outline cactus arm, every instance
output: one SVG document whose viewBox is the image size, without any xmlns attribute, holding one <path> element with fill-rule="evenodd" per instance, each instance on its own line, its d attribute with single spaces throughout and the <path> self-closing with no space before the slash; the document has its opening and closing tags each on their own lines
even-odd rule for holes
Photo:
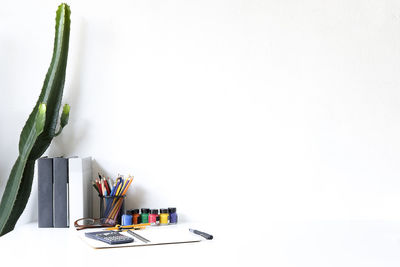
<svg viewBox="0 0 400 267">
<path fill-rule="evenodd" d="M 63 108 L 62 114 L 60 120 L 60 127 L 59 131 L 53 136 L 58 136 L 62 131 L 64 127 L 68 124 L 70 108 L 71 107 L 67 104 L 65 104 Z"/>
<path fill-rule="evenodd" d="M 41 102 L 46 103 L 47 107 L 46 118 L 46 123 L 43 132 L 39 137 L 28 159 L 36 160 L 46 151 L 55 135 L 59 113 L 63 92 L 68 55 L 70 28 L 70 14 L 71 12 L 69 6 L 65 4 L 61 4 L 58 9 L 56 15 L 56 21 L 54 47 L 52 59 L 43 85 L 42 90 L 36 105 Z M 29 117 L 35 117 L 32 113 Z"/>
<path fill-rule="evenodd" d="M 31 190 L 32 185 L 35 160 L 39 158 L 46 150 L 49 146 L 55 134 L 60 106 L 63 92 L 68 53 L 70 26 L 70 10 L 69 6 L 65 4 L 61 4 L 57 9 L 54 45 L 52 60 L 45 79 L 39 98 L 22 131 L 19 144 L 19 155 L 11 171 L 0 205 L 0 236 L 5 234 L 13 229 L 16 223 L 26 206 Z M 44 127 L 40 133 L 36 132 L 35 139 L 27 138 L 33 129 L 40 112 L 41 102 L 46 106 L 45 113 Z"/>
<path fill-rule="evenodd" d="M 20 139 L 25 141 L 21 142 L 20 149 L 20 153 L 13 167 L 8 180 L 0 205 L 0 236 L 4 231 L 8 232 L 6 225 L 9 218 L 13 211 L 14 206 L 20 186 L 26 164 L 28 160 L 29 155 L 39 135 L 44 129 L 46 112 L 46 106 L 43 104 L 41 104 L 36 114 L 35 120 L 29 122 L 29 131 L 22 131 Z"/>
</svg>

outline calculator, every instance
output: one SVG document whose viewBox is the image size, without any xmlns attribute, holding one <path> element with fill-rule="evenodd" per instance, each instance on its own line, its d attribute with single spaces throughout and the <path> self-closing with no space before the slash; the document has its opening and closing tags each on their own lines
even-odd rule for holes
<svg viewBox="0 0 400 267">
<path fill-rule="evenodd" d="M 118 244 L 130 243 L 134 241 L 134 239 L 121 234 L 119 232 L 111 231 L 101 231 L 97 232 L 91 232 L 85 233 L 86 237 L 101 241 L 107 243 L 111 245 Z"/>
</svg>

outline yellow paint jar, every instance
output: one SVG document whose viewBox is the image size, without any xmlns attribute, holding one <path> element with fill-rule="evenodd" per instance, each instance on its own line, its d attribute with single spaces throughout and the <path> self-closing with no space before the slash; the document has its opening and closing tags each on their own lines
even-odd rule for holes
<svg viewBox="0 0 400 267">
<path fill-rule="evenodd" d="M 168 223 L 169 216 L 168 209 L 160 209 L 160 225 L 167 225 Z"/>
</svg>

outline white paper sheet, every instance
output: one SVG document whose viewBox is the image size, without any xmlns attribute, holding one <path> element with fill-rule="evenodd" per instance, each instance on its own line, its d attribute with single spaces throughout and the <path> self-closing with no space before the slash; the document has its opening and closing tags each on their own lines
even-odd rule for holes
<svg viewBox="0 0 400 267">
<path fill-rule="evenodd" d="M 104 231 L 100 228 L 98 229 L 94 229 L 83 231 L 78 231 L 79 237 L 92 247 L 98 249 L 105 248 L 129 247 L 154 245 L 171 244 L 185 243 L 198 242 L 206 239 L 190 232 L 189 231 L 187 226 L 181 227 L 178 225 L 169 225 L 167 226 L 150 226 L 145 229 L 141 230 L 132 230 L 141 236 L 151 241 L 152 242 L 146 243 L 142 242 L 142 241 L 126 232 L 122 232 L 120 233 L 129 237 L 134 238 L 134 242 L 125 244 L 114 245 L 110 245 L 106 243 L 100 241 L 85 237 L 85 232 L 89 232 Z"/>
</svg>

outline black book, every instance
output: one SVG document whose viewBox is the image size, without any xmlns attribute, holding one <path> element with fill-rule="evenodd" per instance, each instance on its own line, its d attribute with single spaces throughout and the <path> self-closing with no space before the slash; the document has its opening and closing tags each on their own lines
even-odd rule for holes
<svg viewBox="0 0 400 267">
<path fill-rule="evenodd" d="M 53 158 L 53 166 L 54 188 L 54 202 L 53 200 L 54 208 L 54 227 L 59 228 L 64 228 L 69 227 L 68 208 L 68 159 L 59 157 L 60 158 Z"/>
<path fill-rule="evenodd" d="M 53 159 L 45 157 L 37 160 L 38 166 L 38 227 L 42 228 L 46 228 L 53 227 Z"/>
</svg>

